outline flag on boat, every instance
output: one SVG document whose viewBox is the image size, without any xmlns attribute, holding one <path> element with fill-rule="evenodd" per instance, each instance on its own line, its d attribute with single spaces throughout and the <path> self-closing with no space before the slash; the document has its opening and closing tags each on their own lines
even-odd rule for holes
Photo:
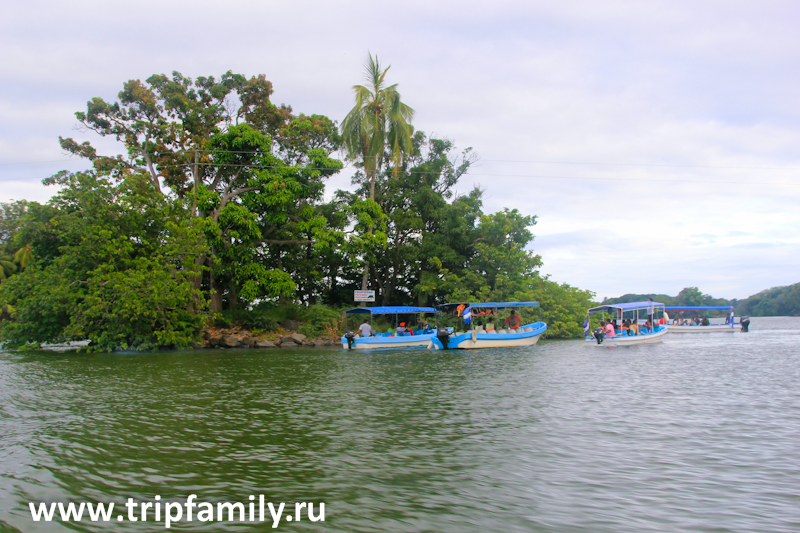
<svg viewBox="0 0 800 533">
<path fill-rule="evenodd" d="M 472 315 L 471 309 L 468 305 L 462 312 L 462 317 L 465 324 L 467 324 L 471 323 Z"/>
<path fill-rule="evenodd" d="M 589 317 L 587 313 L 587 317 L 585 322 L 583 325 L 585 337 L 589 335 Z"/>
</svg>

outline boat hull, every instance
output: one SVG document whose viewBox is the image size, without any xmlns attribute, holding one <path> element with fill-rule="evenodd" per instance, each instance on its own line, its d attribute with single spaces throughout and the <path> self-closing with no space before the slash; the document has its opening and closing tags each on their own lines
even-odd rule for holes
<svg viewBox="0 0 800 533">
<path fill-rule="evenodd" d="M 666 328 L 651 334 L 630 336 L 624 335 L 620 335 L 612 337 L 605 337 L 602 344 L 598 344 L 595 338 L 587 338 L 583 345 L 590 346 L 603 347 L 626 346 L 655 343 L 662 342 L 663 337 L 670 331 Z"/>
<path fill-rule="evenodd" d="M 469 332 L 449 337 L 447 345 L 447 349 L 476 349 L 531 346 L 536 344 L 543 333 L 547 330 L 547 326 L 543 322 L 540 322 L 522 327 L 531 327 L 532 331 L 516 333 L 496 334 Z M 431 344 L 431 348 L 436 349 L 445 349 L 439 338 L 433 338 Z"/>
<path fill-rule="evenodd" d="M 431 333 L 429 334 L 394 337 L 374 337 L 356 338 L 353 340 L 352 349 L 386 349 L 409 348 L 428 348 L 435 334 Z M 342 347 L 348 349 L 347 337 L 341 337 Z"/>
<path fill-rule="evenodd" d="M 684 326 L 675 325 L 667 326 L 668 331 L 675 333 L 724 333 L 722 332 L 730 333 L 735 332 L 737 329 L 729 324 L 702 326 L 690 326 L 682 325 Z"/>
</svg>

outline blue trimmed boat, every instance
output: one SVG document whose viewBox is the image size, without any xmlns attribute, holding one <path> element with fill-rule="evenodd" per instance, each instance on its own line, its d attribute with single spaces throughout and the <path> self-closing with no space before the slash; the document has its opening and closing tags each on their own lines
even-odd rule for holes
<svg viewBox="0 0 800 533">
<path fill-rule="evenodd" d="M 606 313 L 610 316 L 609 320 L 615 319 L 619 322 L 627 318 L 640 320 L 650 314 L 654 317 L 659 311 L 663 313 L 665 304 L 646 300 L 645 302 L 634 302 L 615 304 L 608 304 L 592 308 L 587 311 L 587 317 L 584 325 L 585 331 L 585 346 L 624 346 L 662 342 L 663 336 L 667 334 L 668 330 L 665 326 L 654 324 L 649 330 L 644 325 L 640 325 L 639 334 L 631 335 L 629 331 L 611 336 L 607 336 L 600 328 L 596 328 L 591 335 L 589 331 L 589 317 L 593 314 L 602 313 L 604 321 Z M 642 311 L 646 311 L 642 318 Z"/>
<path fill-rule="evenodd" d="M 478 315 L 484 309 L 490 312 L 492 317 L 498 317 L 498 311 L 512 309 L 531 307 L 539 308 L 539 315 L 541 315 L 540 307 L 538 302 L 493 302 L 471 303 L 450 303 L 440 306 L 444 312 L 456 311 L 464 320 L 464 324 L 469 327 L 469 331 L 452 331 L 452 328 L 439 328 L 436 337 L 432 339 L 431 348 L 436 349 L 473 349 L 530 346 L 536 344 L 541 335 L 547 330 L 547 326 L 542 320 L 524 325 L 520 324 L 514 329 L 487 330 L 476 327 L 473 314 Z"/>
<path fill-rule="evenodd" d="M 668 324 L 667 328 L 670 332 L 677 333 L 704 333 L 723 332 L 730 333 L 736 331 L 734 321 L 734 314 L 732 306 L 665 306 L 666 311 L 691 312 L 728 311 L 727 316 L 728 320 L 727 324 L 692 325 L 686 324 L 682 325 L 678 324 Z"/>
<path fill-rule="evenodd" d="M 432 341 L 436 335 L 436 328 L 424 329 L 405 334 L 396 334 L 388 335 L 384 333 L 375 333 L 369 337 L 362 337 L 350 330 L 341 338 L 343 349 L 374 349 L 397 348 L 429 348 Z M 361 316 L 368 315 L 371 322 L 374 315 L 395 315 L 394 323 L 399 323 L 399 315 L 417 315 L 434 314 L 435 318 L 441 313 L 438 309 L 431 307 L 393 306 L 383 306 L 381 307 L 359 307 L 345 311 L 345 316 Z"/>
</svg>

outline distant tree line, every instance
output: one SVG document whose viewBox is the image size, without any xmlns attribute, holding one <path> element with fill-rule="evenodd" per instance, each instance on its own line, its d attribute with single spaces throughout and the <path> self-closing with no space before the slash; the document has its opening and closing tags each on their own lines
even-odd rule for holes
<svg viewBox="0 0 800 533">
<path fill-rule="evenodd" d="M 789 286 L 777 287 L 765 290 L 738 302 L 736 305 L 736 312 L 741 316 L 745 315 L 752 316 L 800 316 L 800 282 Z"/>
<path fill-rule="evenodd" d="M 649 298 L 669 306 L 733 306 L 736 314 L 740 316 L 800 316 L 800 283 L 793 285 L 773 288 L 763 291 L 742 300 L 734 299 L 715 298 L 708 294 L 704 294 L 696 287 L 688 287 L 681 290 L 677 296 L 670 296 L 663 294 L 626 294 L 617 298 L 606 298 L 603 303 L 623 303 L 647 300 Z"/>
<path fill-rule="evenodd" d="M 645 301 L 649 298 L 657 302 L 663 303 L 668 306 L 720 306 L 735 305 L 735 299 L 732 304 L 731 301 L 721 298 L 715 298 L 709 294 L 704 294 L 696 287 L 688 287 L 681 290 L 677 296 L 670 296 L 663 294 L 626 294 L 617 298 L 606 298 L 602 303 L 623 303 Z"/>
</svg>

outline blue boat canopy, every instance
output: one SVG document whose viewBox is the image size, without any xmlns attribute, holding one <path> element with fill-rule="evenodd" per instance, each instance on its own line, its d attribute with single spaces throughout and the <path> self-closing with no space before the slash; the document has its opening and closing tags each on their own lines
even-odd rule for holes
<svg viewBox="0 0 800 533">
<path fill-rule="evenodd" d="M 363 307 L 355 308 L 345 311 L 346 314 L 402 314 L 425 313 L 437 313 L 441 311 L 431 307 L 392 306 L 383 306 L 381 307 Z"/>
<path fill-rule="evenodd" d="M 608 304 L 589 309 L 588 314 L 600 312 L 623 311 L 621 312 L 647 309 L 651 307 L 658 308 L 664 308 L 665 306 L 663 303 L 650 301 L 645 301 L 643 302 L 633 302 L 614 304 Z"/>
<path fill-rule="evenodd" d="M 457 303 L 449 303 L 441 305 L 438 307 L 447 308 L 452 308 L 464 305 L 475 308 L 495 308 L 500 309 L 516 307 L 539 307 L 539 302 L 477 302 L 473 303 L 469 302 L 461 302 Z"/>
<path fill-rule="evenodd" d="M 697 311 L 720 310 L 730 310 L 734 308 L 731 306 L 667 306 L 664 308 L 668 311 Z"/>
</svg>

